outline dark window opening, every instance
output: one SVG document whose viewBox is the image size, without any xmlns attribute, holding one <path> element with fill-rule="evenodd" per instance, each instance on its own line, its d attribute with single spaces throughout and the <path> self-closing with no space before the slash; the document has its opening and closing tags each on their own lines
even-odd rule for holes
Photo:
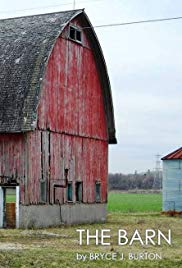
<svg viewBox="0 0 182 268">
<path fill-rule="evenodd" d="M 75 32 L 76 32 L 75 28 L 71 27 L 70 28 L 70 37 L 71 39 L 75 39 Z"/>
<path fill-rule="evenodd" d="M 95 185 L 95 198 L 96 202 L 100 202 L 101 200 L 101 186 L 100 182 L 96 182 Z"/>
<path fill-rule="evenodd" d="M 70 26 L 69 36 L 70 38 L 71 39 L 80 43 L 82 42 L 82 35 L 81 31 L 74 27 Z"/>
<path fill-rule="evenodd" d="M 73 195 L 72 182 L 68 182 L 67 191 L 67 201 L 68 201 L 72 202 L 73 200 Z"/>
<path fill-rule="evenodd" d="M 46 201 L 46 181 L 44 180 L 43 179 L 40 183 L 40 192 L 41 202 L 46 203 L 47 199 Z"/>
<path fill-rule="evenodd" d="M 81 182 L 76 182 L 76 201 L 78 202 L 82 202 L 83 200 L 83 183 Z"/>
<path fill-rule="evenodd" d="M 76 40 L 80 42 L 82 41 L 81 38 L 81 32 L 77 30 L 76 33 Z"/>
</svg>

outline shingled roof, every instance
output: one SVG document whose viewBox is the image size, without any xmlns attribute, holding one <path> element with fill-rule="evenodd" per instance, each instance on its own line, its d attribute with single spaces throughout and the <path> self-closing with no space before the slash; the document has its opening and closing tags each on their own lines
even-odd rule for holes
<svg viewBox="0 0 182 268">
<path fill-rule="evenodd" d="M 37 118 L 37 108 L 40 96 L 41 84 L 47 64 L 49 56 L 56 40 L 66 26 L 72 19 L 81 14 L 82 15 L 86 26 L 92 26 L 83 10 L 75 10 L 73 11 L 69 11 L 47 14 L 13 18 L 0 20 L 0 132 L 3 133 L 10 132 L 10 133 L 30 131 L 35 129 Z M 90 28 L 87 32 L 94 41 L 93 49 L 95 49 L 95 54 L 98 61 L 104 97 L 105 108 L 107 119 L 109 139 L 109 143 L 116 143 L 115 132 L 113 108 L 109 80 L 106 67 L 100 46 L 94 31 Z"/>
</svg>

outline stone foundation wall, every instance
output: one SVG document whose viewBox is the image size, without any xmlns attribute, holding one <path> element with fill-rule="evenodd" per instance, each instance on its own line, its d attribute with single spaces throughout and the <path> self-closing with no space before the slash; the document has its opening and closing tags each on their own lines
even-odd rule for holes
<svg viewBox="0 0 182 268">
<path fill-rule="evenodd" d="M 34 205 L 26 206 L 20 205 L 19 224 L 20 228 L 30 228 L 34 227 L 37 228 L 53 226 L 58 226 L 62 224 L 62 223 L 69 224 L 93 223 L 96 222 L 104 222 L 106 219 L 106 204 L 87 204 L 77 203 L 75 204 L 53 205 Z"/>
</svg>

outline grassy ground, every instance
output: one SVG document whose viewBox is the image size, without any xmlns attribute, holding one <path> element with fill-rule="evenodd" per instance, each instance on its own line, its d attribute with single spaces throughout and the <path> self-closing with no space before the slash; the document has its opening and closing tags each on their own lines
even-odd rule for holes
<svg viewBox="0 0 182 268">
<path fill-rule="evenodd" d="M 150 267 L 163 268 L 178 268 L 182 267 L 182 243 L 181 228 L 182 218 L 161 216 L 160 212 L 153 212 L 161 209 L 161 195 L 153 195 L 117 194 L 110 193 L 109 198 L 109 202 L 108 207 L 109 211 L 106 223 L 98 224 L 65 226 L 63 225 L 58 228 L 50 228 L 38 230 L 30 229 L 32 230 L 14 230 L 0 229 L 0 268 L 29 268 L 33 267 L 38 268 L 85 268 L 94 268 L 98 267 L 111 268 L 121 267 L 125 268 L 142 267 L 146 268 Z M 166 234 L 169 228 L 172 232 L 172 245 L 170 246 L 165 242 L 160 246 L 156 246 L 150 245 L 146 246 L 142 246 L 137 242 L 131 246 L 119 246 L 117 240 L 117 235 L 118 229 L 125 229 L 131 235 L 137 229 L 141 233 L 143 238 L 146 229 L 160 230 Z M 80 246 L 78 241 L 79 237 L 76 231 L 77 228 L 84 229 L 89 229 L 92 234 L 98 229 L 111 229 L 111 245 L 105 246 L 100 245 L 96 246 L 93 242 L 88 246 L 86 245 L 85 236 L 84 237 L 82 246 Z M 156 253 L 162 256 L 162 260 L 128 260 L 128 253 Z M 115 260 L 89 260 L 89 253 L 115 253 L 118 255 L 124 254 L 125 260 L 120 260 L 118 256 Z M 87 255 L 86 261 L 79 261 L 75 258 L 77 253 Z"/>
<path fill-rule="evenodd" d="M 163 216 L 157 213 L 140 213 L 126 214 L 115 212 L 117 213 L 109 213 L 107 223 L 99 224 L 72 226 L 62 226 L 59 228 L 53 228 L 38 230 L 0 230 L 0 267 L 7 268 L 27 268 L 31 267 L 40 268 L 46 268 L 57 267 L 64 268 L 73 267 L 77 268 L 84 267 L 96 267 L 105 268 L 110 267 L 114 268 L 119 267 L 153 267 L 176 268 L 182 267 L 182 247 L 181 224 L 182 219 Z M 168 229 L 172 229 L 172 246 L 167 245 L 164 241 L 163 246 L 142 246 L 137 243 L 131 246 L 117 246 L 117 230 L 119 229 L 126 229 L 130 234 L 137 228 L 143 236 L 145 229 L 150 228 L 157 230 L 158 228 L 165 233 Z M 81 247 L 78 242 L 78 234 L 76 231 L 77 228 L 89 229 L 92 234 L 95 232 L 95 229 L 111 229 L 111 240 L 112 244 L 109 246 L 94 245 L 93 242 L 89 246 L 85 245 L 85 235 L 84 238 L 84 243 Z M 86 254 L 88 257 L 90 252 L 98 253 L 115 253 L 119 254 L 124 253 L 125 259 L 120 261 L 117 257 L 116 261 L 101 260 L 92 261 L 87 259 L 85 262 L 76 260 L 76 253 Z M 139 253 L 140 252 L 156 253 L 162 255 L 162 260 L 148 260 L 132 261 L 127 258 L 129 252 Z"/>
<path fill-rule="evenodd" d="M 112 212 L 147 212 L 151 211 L 153 212 L 157 212 L 161 211 L 162 207 L 162 195 L 160 194 L 136 194 L 120 193 L 116 193 L 112 192 L 109 194 L 108 205 L 108 210 Z"/>
<path fill-rule="evenodd" d="M 16 200 L 16 196 L 14 195 L 7 195 L 7 200 L 5 201 L 10 202 L 15 202 Z"/>
</svg>

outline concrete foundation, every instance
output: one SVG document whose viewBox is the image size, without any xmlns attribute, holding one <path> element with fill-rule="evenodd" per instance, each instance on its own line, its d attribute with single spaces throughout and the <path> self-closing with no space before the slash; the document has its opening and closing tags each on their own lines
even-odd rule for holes
<svg viewBox="0 0 182 268">
<path fill-rule="evenodd" d="M 20 228 L 29 228 L 33 227 L 38 228 L 53 226 L 58 226 L 63 223 L 68 224 L 94 223 L 95 222 L 104 222 L 106 219 L 106 204 L 87 204 L 77 203 L 75 204 L 53 205 L 34 205 L 26 206 L 20 205 L 19 218 L 19 224 Z"/>
</svg>

